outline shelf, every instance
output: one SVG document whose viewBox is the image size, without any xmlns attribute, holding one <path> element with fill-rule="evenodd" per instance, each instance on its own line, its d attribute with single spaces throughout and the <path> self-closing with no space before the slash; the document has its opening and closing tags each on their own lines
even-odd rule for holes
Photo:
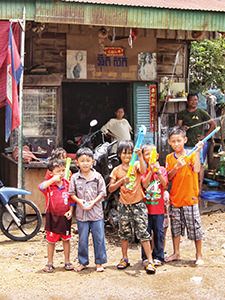
<svg viewBox="0 0 225 300">
<path fill-rule="evenodd" d="M 170 98 L 168 102 L 186 102 L 187 100 L 187 98 Z"/>
<path fill-rule="evenodd" d="M 171 103 L 172 103 L 175 102 L 173 103 L 178 102 L 187 102 L 187 98 L 171 98 L 166 102 Z M 165 100 L 160 100 L 160 102 L 165 102 Z"/>
</svg>

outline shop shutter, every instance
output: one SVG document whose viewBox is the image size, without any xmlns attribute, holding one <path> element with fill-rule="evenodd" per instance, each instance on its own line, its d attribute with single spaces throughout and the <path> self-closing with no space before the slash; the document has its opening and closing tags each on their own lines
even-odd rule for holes
<svg viewBox="0 0 225 300">
<path fill-rule="evenodd" d="M 150 101 L 149 88 L 149 84 L 143 83 L 134 83 L 134 132 L 135 142 L 137 137 L 139 129 L 141 125 L 145 125 L 147 129 L 147 133 L 144 140 L 144 143 L 155 143 L 155 141 L 154 132 L 150 132 Z"/>
</svg>

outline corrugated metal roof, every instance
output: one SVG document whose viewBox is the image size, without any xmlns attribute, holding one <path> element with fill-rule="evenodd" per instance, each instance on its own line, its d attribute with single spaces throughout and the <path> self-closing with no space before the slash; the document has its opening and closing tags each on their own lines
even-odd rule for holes
<svg viewBox="0 0 225 300">
<path fill-rule="evenodd" d="M 37 0 L 36 5 L 36 10 L 35 21 L 40 22 L 45 22 L 73 24 L 93 25 L 100 26 L 112 26 L 117 27 L 162 29 L 177 30 L 211 31 L 218 31 L 225 32 L 225 14 L 222 12 L 215 12 L 186 10 L 170 9 L 162 8 L 125 6 L 96 4 L 73 2 L 54 1 L 48 2 L 50 1 Z"/>
<path fill-rule="evenodd" d="M 212 11 L 180 9 L 174 9 L 150 7 L 149 5 L 153 3 L 153 0 L 135 0 L 122 0 L 76 0 L 76 2 L 65 2 L 65 0 L 0 0 L 0 19 L 21 18 L 24 5 L 26 6 L 26 20 L 33 20 L 38 22 L 74 24 L 121 27 L 136 28 L 134 27 L 156 29 L 183 30 L 206 31 L 214 31 L 225 32 L 225 11 Z M 193 3 L 197 3 L 197 0 L 163 0 L 154 0 L 155 6 L 160 3 L 166 5 L 167 1 L 171 7 L 176 2 L 188 6 L 193 7 Z M 225 0 L 212 0 L 210 5 L 218 10 L 218 3 L 225 4 Z M 112 3 L 124 3 L 122 4 L 135 3 L 139 6 L 129 5 L 112 5 Z M 209 5 L 210 0 L 198 0 L 199 6 L 205 1 Z M 145 1 L 149 7 L 140 6 Z M 106 1 L 108 5 L 103 5 Z"/>
<path fill-rule="evenodd" d="M 163 8 L 174 9 L 191 10 L 214 11 L 220 11 L 225 12 L 225 0 L 211 0 L 213 1 L 207 0 L 62 0 L 60 1 L 67 2 L 92 3 L 95 4 L 116 5 L 146 7 Z"/>
<path fill-rule="evenodd" d="M 22 19 L 23 15 L 23 8 L 25 5 L 26 9 L 26 20 L 34 20 L 35 14 L 35 1 L 33 0 L 1 0 L 0 3 L 0 19 L 4 20 L 11 19 Z"/>
</svg>

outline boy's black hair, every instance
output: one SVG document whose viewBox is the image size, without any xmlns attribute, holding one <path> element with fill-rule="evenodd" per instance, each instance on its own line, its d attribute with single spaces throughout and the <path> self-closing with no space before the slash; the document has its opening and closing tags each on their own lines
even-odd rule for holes
<svg viewBox="0 0 225 300">
<path fill-rule="evenodd" d="M 144 153 L 144 151 L 148 148 L 156 149 L 158 148 L 154 145 L 155 144 L 147 143 L 143 145 L 142 148 L 142 153 Z"/>
<path fill-rule="evenodd" d="M 56 167 L 66 166 L 66 161 L 62 159 L 56 158 L 52 159 L 49 159 L 47 166 L 48 170 L 52 172 Z"/>
<path fill-rule="evenodd" d="M 134 144 L 132 140 L 122 140 L 121 142 L 120 140 L 117 150 L 117 155 L 120 156 L 123 150 L 127 151 L 128 150 L 132 150 L 132 152 L 134 148 Z"/>
<path fill-rule="evenodd" d="M 90 148 L 86 147 L 85 147 L 78 149 L 78 151 L 76 153 L 76 158 L 77 160 L 80 156 L 85 155 L 91 157 L 93 160 L 94 156 L 93 152 Z"/>
<path fill-rule="evenodd" d="M 173 135 L 183 135 L 181 136 L 186 137 L 186 132 L 182 127 L 176 126 L 174 127 L 169 130 L 169 138 Z"/>
<path fill-rule="evenodd" d="M 196 92 L 190 92 L 187 96 L 187 101 L 188 101 L 190 97 L 197 96 L 198 98 L 198 93 Z"/>
<path fill-rule="evenodd" d="M 53 150 L 52 149 L 51 155 L 49 159 L 60 158 L 63 156 L 61 155 L 67 154 L 66 150 L 64 149 L 65 148 L 59 147 L 57 148 Z"/>
</svg>

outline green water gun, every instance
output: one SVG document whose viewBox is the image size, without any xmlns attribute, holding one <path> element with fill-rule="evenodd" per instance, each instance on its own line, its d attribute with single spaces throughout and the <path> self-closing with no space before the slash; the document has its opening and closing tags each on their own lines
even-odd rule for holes
<svg viewBox="0 0 225 300">
<path fill-rule="evenodd" d="M 65 179 L 69 180 L 70 176 L 70 171 L 71 173 L 70 168 L 70 167 L 72 159 L 69 157 L 67 157 L 66 160 L 65 175 Z"/>
</svg>

